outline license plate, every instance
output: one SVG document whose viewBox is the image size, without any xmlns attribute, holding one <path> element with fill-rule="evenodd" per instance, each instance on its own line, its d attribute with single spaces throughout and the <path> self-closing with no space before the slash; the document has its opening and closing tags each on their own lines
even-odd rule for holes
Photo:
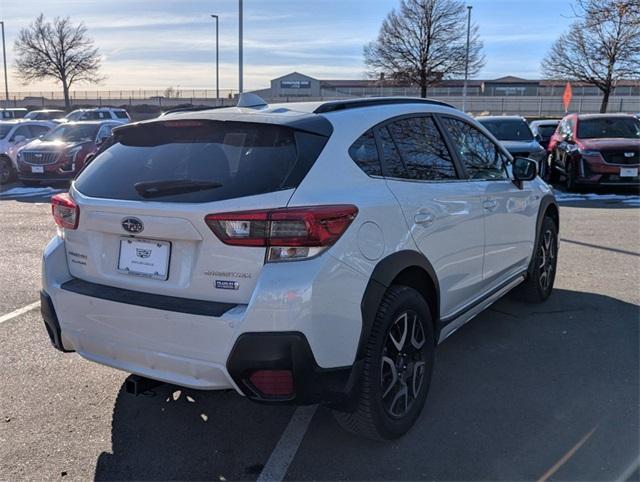
<svg viewBox="0 0 640 482">
<path fill-rule="evenodd" d="M 44 173 L 44 167 L 42 166 L 31 166 L 31 172 L 34 173 Z"/>
<path fill-rule="evenodd" d="M 132 238 L 120 239 L 120 253 L 118 263 L 118 270 L 123 273 L 163 280 L 167 280 L 168 276 L 171 247 L 171 242 Z"/>
<path fill-rule="evenodd" d="M 620 177 L 637 177 L 638 175 L 638 168 L 620 168 Z"/>
</svg>

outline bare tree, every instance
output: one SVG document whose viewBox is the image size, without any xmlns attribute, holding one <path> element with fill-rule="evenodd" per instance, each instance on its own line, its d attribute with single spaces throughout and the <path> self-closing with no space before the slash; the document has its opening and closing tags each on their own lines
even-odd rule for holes
<svg viewBox="0 0 640 482">
<path fill-rule="evenodd" d="M 21 29 L 14 45 L 16 56 L 15 65 L 21 78 L 25 82 L 52 78 L 61 83 L 63 90 L 66 108 L 70 109 L 69 89 L 76 82 L 98 83 L 102 79 L 98 73 L 101 61 L 98 49 L 94 47 L 94 41 L 86 36 L 87 30 L 83 23 L 73 26 L 69 17 L 63 18 L 55 18 L 52 23 L 46 21 L 41 13 L 29 27 Z"/>
<path fill-rule="evenodd" d="M 371 77 L 380 78 L 382 73 L 386 79 L 402 80 L 421 87 L 421 97 L 426 97 L 428 86 L 438 82 L 442 79 L 462 75 L 465 70 L 467 22 L 467 9 L 461 0 L 401 0 L 399 8 L 391 11 L 383 22 L 377 39 L 364 47 L 364 59 Z M 481 52 L 483 45 L 478 36 L 478 27 L 472 24 L 471 30 L 469 56 L 469 76 L 475 75 L 484 66 L 484 57 Z"/>
<path fill-rule="evenodd" d="M 568 32 L 562 35 L 553 45 L 549 53 L 542 62 L 542 69 L 546 76 L 557 79 L 582 81 L 596 86 L 603 94 L 600 112 L 606 112 L 610 96 L 619 80 L 640 78 L 640 0 L 577 0 L 575 11 L 577 19 L 571 26 Z"/>
</svg>

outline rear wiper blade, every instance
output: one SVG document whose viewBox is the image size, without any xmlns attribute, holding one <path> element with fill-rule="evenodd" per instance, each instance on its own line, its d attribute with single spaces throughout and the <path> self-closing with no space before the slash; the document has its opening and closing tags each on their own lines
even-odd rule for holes
<svg viewBox="0 0 640 482">
<path fill-rule="evenodd" d="M 218 182 L 182 179 L 180 180 L 167 180 L 138 182 L 133 186 L 142 197 L 149 198 L 167 196 L 184 193 L 203 191 L 222 187 L 222 184 Z"/>
</svg>

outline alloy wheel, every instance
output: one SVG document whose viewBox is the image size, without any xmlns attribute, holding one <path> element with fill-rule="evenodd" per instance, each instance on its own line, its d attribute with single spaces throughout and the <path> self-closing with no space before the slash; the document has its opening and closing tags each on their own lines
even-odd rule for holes
<svg viewBox="0 0 640 482">
<path fill-rule="evenodd" d="M 555 268 L 556 246 L 554 234 L 551 230 L 547 229 L 544 233 L 540 244 L 539 263 L 539 282 L 542 289 L 545 293 L 549 288 L 553 276 L 553 272 Z"/>
<path fill-rule="evenodd" d="M 426 357 L 424 348 L 426 341 L 423 325 L 417 314 L 413 311 L 404 311 L 395 319 L 388 332 L 383 347 L 381 369 L 381 378 L 382 400 L 385 411 L 393 418 L 400 418 L 407 414 L 418 397 L 424 381 L 426 370 Z"/>
</svg>

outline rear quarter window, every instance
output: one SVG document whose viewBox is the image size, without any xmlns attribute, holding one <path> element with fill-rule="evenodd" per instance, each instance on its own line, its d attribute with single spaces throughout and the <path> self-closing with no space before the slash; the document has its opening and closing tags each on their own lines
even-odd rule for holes
<svg viewBox="0 0 640 482">
<path fill-rule="evenodd" d="M 282 126 L 255 123 L 208 121 L 165 121 L 118 129 L 115 135 L 116 143 L 95 158 L 75 182 L 76 189 L 89 197 L 129 200 L 148 200 L 139 191 L 139 186 L 149 182 L 179 181 L 216 184 L 220 186 L 205 190 L 156 196 L 152 200 L 162 202 L 201 203 L 262 194 L 297 187 L 314 163 L 327 141 L 326 137 Z"/>
</svg>

